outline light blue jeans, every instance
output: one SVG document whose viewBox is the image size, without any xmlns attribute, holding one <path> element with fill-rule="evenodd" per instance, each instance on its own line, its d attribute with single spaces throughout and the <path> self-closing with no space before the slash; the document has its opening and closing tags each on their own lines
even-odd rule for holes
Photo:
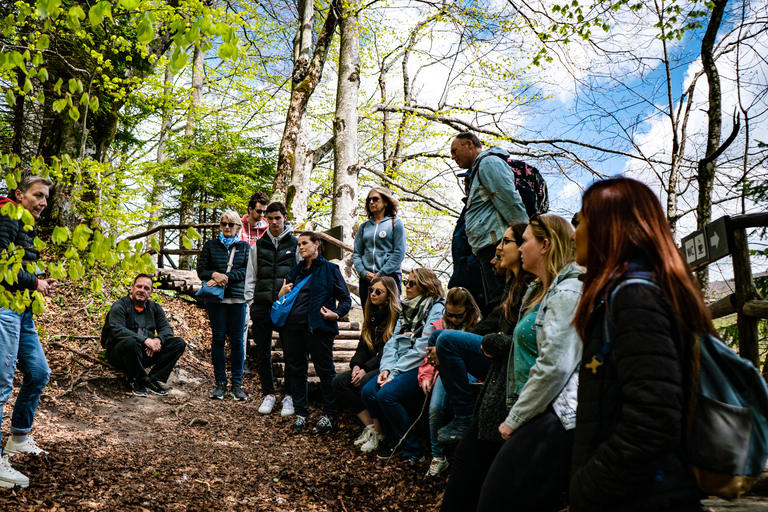
<svg viewBox="0 0 768 512">
<path fill-rule="evenodd" d="M 23 374 L 23 381 L 16 400 L 12 417 L 11 434 L 26 434 L 30 432 L 39 399 L 47 384 L 51 373 L 37 334 L 31 308 L 20 314 L 12 310 L 0 308 L 0 388 L 0 418 L 5 404 L 12 394 L 14 372 L 17 367 Z"/>
<path fill-rule="evenodd" d="M 433 385 L 429 409 L 429 418 L 430 440 L 432 457 L 444 457 L 445 444 L 438 442 L 438 430 L 447 425 L 452 417 L 452 410 L 450 405 L 440 376 L 438 376 Z M 478 381 L 474 377 L 468 374 L 468 381 L 470 384 Z"/>
</svg>

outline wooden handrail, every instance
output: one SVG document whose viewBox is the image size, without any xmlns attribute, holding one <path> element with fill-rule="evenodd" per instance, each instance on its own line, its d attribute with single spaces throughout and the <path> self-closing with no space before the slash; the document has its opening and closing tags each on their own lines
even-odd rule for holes
<svg viewBox="0 0 768 512">
<path fill-rule="evenodd" d="M 768 227 L 768 212 L 748 214 L 731 217 L 731 224 L 734 229 L 741 229 L 761 227 Z"/>
<path fill-rule="evenodd" d="M 173 224 L 163 225 L 157 226 L 146 231 L 135 235 L 130 236 L 124 239 L 127 241 L 134 240 L 148 236 L 153 234 L 161 230 L 166 229 L 170 230 L 181 229 L 188 229 L 189 227 L 200 228 L 212 228 L 220 226 L 218 223 L 203 223 L 201 224 Z"/>
<path fill-rule="evenodd" d="M 314 233 L 322 240 L 331 244 L 339 247 L 349 252 L 354 252 L 354 248 L 351 246 L 325 233 L 315 231 Z M 298 236 L 305 233 L 311 233 L 311 230 L 294 230 L 294 233 Z"/>
</svg>

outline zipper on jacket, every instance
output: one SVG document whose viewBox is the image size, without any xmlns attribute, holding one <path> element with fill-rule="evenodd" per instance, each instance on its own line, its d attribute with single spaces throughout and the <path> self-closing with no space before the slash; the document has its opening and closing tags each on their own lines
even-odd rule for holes
<svg viewBox="0 0 768 512">
<path fill-rule="evenodd" d="M 373 246 L 372 263 L 373 273 L 377 273 L 376 272 L 375 252 L 376 250 L 376 240 L 378 233 L 378 227 L 379 223 L 377 222 L 375 226 L 374 233 L 373 242 Z"/>
</svg>

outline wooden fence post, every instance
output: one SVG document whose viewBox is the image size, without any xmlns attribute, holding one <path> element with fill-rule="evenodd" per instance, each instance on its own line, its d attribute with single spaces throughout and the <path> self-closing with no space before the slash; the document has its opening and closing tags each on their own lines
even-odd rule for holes
<svg viewBox="0 0 768 512">
<path fill-rule="evenodd" d="M 758 318 L 749 316 L 744 313 L 744 304 L 755 297 L 755 291 L 752 276 L 746 228 L 738 228 L 733 231 L 734 238 L 733 263 L 734 273 L 735 293 L 737 316 L 737 326 L 739 337 L 739 352 L 740 356 L 752 362 L 755 367 L 760 371 L 759 360 L 758 331 Z"/>
</svg>

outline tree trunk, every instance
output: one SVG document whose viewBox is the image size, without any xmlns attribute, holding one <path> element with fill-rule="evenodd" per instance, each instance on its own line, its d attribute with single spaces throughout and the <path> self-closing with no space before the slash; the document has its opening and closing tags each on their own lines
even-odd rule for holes
<svg viewBox="0 0 768 512">
<path fill-rule="evenodd" d="M 174 77 L 169 65 L 167 65 L 165 71 L 163 94 L 164 100 L 162 121 L 156 155 L 156 163 L 161 164 L 166 160 L 165 150 L 167 137 L 172 125 L 172 110 L 170 107 L 173 81 Z M 151 193 L 148 199 L 152 213 L 148 216 L 147 229 L 153 228 L 158 222 L 159 212 L 163 205 L 163 193 L 164 185 L 159 172 L 154 177 Z M 158 262 L 162 259 L 162 255 L 158 254 Z"/>
</svg>

